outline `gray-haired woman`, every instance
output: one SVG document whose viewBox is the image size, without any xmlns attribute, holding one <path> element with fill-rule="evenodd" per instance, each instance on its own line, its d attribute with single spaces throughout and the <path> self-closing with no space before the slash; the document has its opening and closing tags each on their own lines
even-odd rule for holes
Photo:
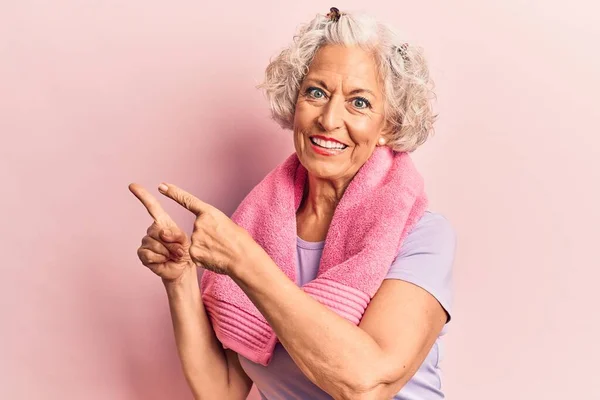
<svg viewBox="0 0 600 400">
<path fill-rule="evenodd" d="M 304 182 L 288 178 L 302 189 L 294 211 L 295 272 L 283 273 L 285 265 L 276 264 L 278 246 L 276 232 L 260 232 L 243 215 L 265 217 L 264 209 L 246 209 L 231 218 L 172 184 L 161 184 L 158 190 L 198 216 L 190 239 L 176 225 L 153 196 L 136 183 L 129 188 L 141 200 L 154 219 L 137 252 L 143 264 L 161 277 L 168 295 L 177 346 L 186 378 L 197 399 L 245 399 L 254 382 L 264 399 L 442 399 L 439 363 L 442 337 L 451 312 L 451 271 L 455 247 L 455 233 L 445 217 L 417 206 L 426 204 L 416 175 L 403 175 L 410 164 L 407 155 L 427 140 L 435 118 L 430 103 L 432 86 L 421 50 L 403 41 L 388 27 L 366 16 L 341 13 L 333 7 L 328 15 L 319 15 L 300 29 L 292 44 L 268 65 L 264 85 L 274 118 L 282 127 L 292 129 L 296 152 L 288 163 L 307 175 Z M 199 289 L 196 272 L 198 266 L 208 269 L 205 273 L 231 280 L 258 311 L 254 316 L 242 302 L 217 300 L 218 291 L 208 284 Z M 339 265 L 354 267 L 327 275 L 319 266 L 340 253 Z M 262 347 L 261 334 L 273 331 L 272 348 Z M 365 307 L 353 316 L 350 306 L 366 296 Z M 291 205 L 275 202 L 267 205 L 274 214 Z M 384 266 L 379 253 L 395 249 Z M 366 282 L 366 271 L 374 271 L 378 282 Z M 368 251 L 343 252 L 364 243 Z M 233 314 L 240 326 L 227 322 Z M 415 213 L 404 212 L 408 203 Z M 369 284 L 377 290 L 369 295 Z M 345 275 L 355 274 L 352 279 L 344 280 Z"/>
</svg>

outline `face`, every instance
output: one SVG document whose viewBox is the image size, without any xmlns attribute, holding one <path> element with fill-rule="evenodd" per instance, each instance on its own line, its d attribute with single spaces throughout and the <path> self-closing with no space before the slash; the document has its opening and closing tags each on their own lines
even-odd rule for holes
<svg viewBox="0 0 600 400">
<path fill-rule="evenodd" d="M 294 123 L 294 145 L 301 163 L 314 176 L 322 179 L 347 181 L 351 179 L 368 159 L 378 143 L 379 138 L 385 135 L 383 88 L 377 73 L 377 68 L 372 54 L 360 48 L 329 45 L 319 49 L 312 62 L 300 88 L 295 110 Z"/>
</svg>

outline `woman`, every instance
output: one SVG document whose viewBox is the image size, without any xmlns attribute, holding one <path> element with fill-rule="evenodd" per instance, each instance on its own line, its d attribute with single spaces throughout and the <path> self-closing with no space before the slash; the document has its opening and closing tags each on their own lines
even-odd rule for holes
<svg viewBox="0 0 600 400">
<path fill-rule="evenodd" d="M 292 130 L 296 152 L 251 192 L 231 218 L 172 184 L 161 184 L 158 190 L 198 216 L 190 239 L 163 210 L 156 199 L 136 183 L 129 186 L 154 219 L 137 252 L 142 263 L 162 278 L 168 296 L 178 351 L 188 383 L 197 399 L 245 399 L 254 382 L 264 399 L 444 399 L 439 378 L 440 340 L 450 316 L 450 278 L 455 245 L 454 231 L 444 217 L 427 210 L 421 180 L 407 156 L 427 139 L 434 119 L 429 102 L 430 84 L 426 64 L 419 50 L 399 40 L 389 28 L 369 18 L 342 13 L 333 7 L 327 16 L 320 15 L 299 31 L 293 43 L 268 65 L 264 85 L 276 122 Z M 197 265 L 205 268 L 201 291 L 197 281 Z"/>
</svg>

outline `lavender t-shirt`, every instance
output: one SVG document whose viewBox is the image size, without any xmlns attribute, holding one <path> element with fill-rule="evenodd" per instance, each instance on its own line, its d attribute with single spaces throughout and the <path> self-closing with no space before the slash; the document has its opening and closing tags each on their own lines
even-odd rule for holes
<svg viewBox="0 0 600 400">
<path fill-rule="evenodd" d="M 449 222 L 439 214 L 427 211 L 407 236 L 385 279 L 399 279 L 410 282 L 423 288 L 435 297 L 450 316 L 452 299 L 451 288 L 452 265 L 455 249 L 455 233 Z M 329 395 L 309 380 L 296 365 L 280 342 L 277 342 L 270 364 L 265 367 L 238 355 L 241 364 L 246 373 L 253 381 L 260 393 L 263 400 L 319 400 L 332 399 Z M 393 398 L 399 400 L 436 400 L 445 398 L 441 388 L 441 372 L 439 364 L 443 354 L 442 337 L 446 332 L 446 324 L 428 355 L 414 376 Z M 297 238 L 297 283 L 300 287 L 316 277 L 323 248 L 324 242 L 309 242 Z"/>
</svg>

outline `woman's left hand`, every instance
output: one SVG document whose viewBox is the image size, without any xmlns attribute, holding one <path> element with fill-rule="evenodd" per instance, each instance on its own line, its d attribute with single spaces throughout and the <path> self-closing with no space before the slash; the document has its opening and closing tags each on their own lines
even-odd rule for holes
<svg viewBox="0 0 600 400">
<path fill-rule="evenodd" d="M 232 275 L 234 269 L 242 264 L 246 255 L 253 246 L 259 246 L 245 229 L 236 224 L 220 210 L 204 202 L 187 192 L 174 185 L 162 183 L 159 187 L 159 192 L 172 199 L 196 215 L 193 232 L 191 236 L 190 257 L 196 265 L 220 274 Z"/>
</svg>

